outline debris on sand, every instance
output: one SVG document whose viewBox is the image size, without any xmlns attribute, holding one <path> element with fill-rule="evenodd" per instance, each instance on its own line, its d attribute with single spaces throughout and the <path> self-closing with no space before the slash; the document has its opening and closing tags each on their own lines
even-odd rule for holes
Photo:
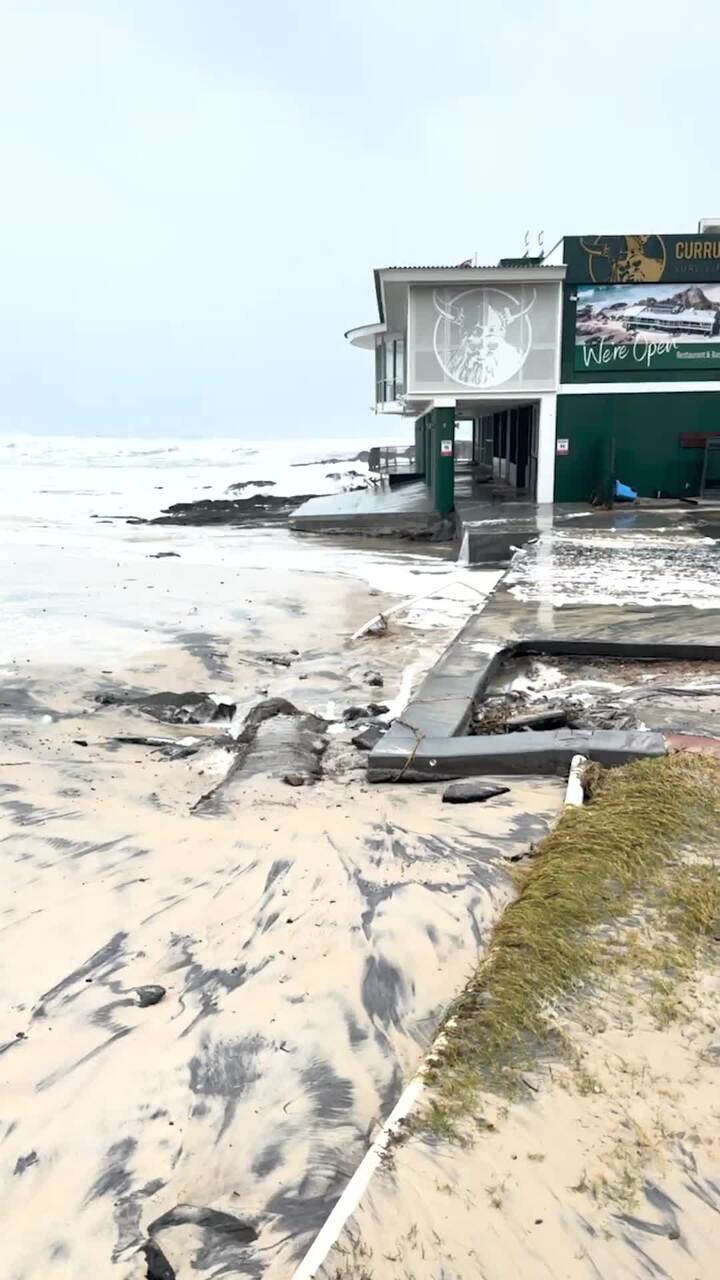
<svg viewBox="0 0 720 1280">
<path fill-rule="evenodd" d="M 371 725 L 355 736 L 351 740 L 353 745 L 358 749 L 364 751 L 370 751 L 374 748 L 384 735 L 387 730 L 387 726 Z"/>
<path fill-rule="evenodd" d="M 346 709 L 342 714 L 343 720 L 348 723 L 357 720 L 365 718 L 373 718 L 386 714 L 389 710 L 389 706 L 385 704 L 371 703 L 364 707 L 360 705 L 352 705 Z"/>
<path fill-rule="evenodd" d="M 150 1007 L 160 1002 L 166 994 L 166 989 L 160 985 L 152 984 L 137 986 L 135 989 L 138 997 L 138 1004 L 140 1008 Z"/>
<path fill-rule="evenodd" d="M 192 812 L 211 812 L 216 801 L 229 797 L 237 786 L 258 775 L 279 779 L 292 786 L 311 784 L 321 776 L 321 761 L 327 746 L 327 721 L 310 713 L 305 713 L 284 698 L 267 698 L 254 706 L 247 715 L 242 729 L 233 744 L 235 758 L 227 775 L 217 786 L 200 798 Z"/>
<path fill-rule="evenodd" d="M 511 789 L 507 786 L 485 783 L 478 781 L 458 781 L 450 784 L 443 793 L 442 799 L 444 803 L 459 804 L 478 802 L 483 802 L 494 797 L 508 793 Z"/>
<path fill-rule="evenodd" d="M 282 653 L 263 652 L 258 655 L 258 660 L 277 666 L 290 667 L 295 657 L 299 656 L 299 650 L 291 650 L 288 654 Z"/>
<path fill-rule="evenodd" d="M 153 1240 L 147 1240 L 141 1248 L 145 1256 L 146 1268 L 146 1280 L 176 1280 L 176 1273 L 159 1246 Z"/>
<path fill-rule="evenodd" d="M 160 752 L 164 758 L 172 761 L 189 757 L 197 753 L 209 740 L 205 738 L 197 738 L 180 742 L 175 739 L 146 735 L 116 735 L 107 740 L 111 743 L 119 746 L 128 745 L 149 747 Z"/>
<path fill-rule="evenodd" d="M 225 700 L 217 700 L 205 693 L 199 692 L 176 693 L 164 691 L 153 694 L 132 694 L 108 692 L 96 694 L 94 700 L 99 706 L 119 706 L 139 711 L 163 723 L 183 725 L 187 724 L 198 725 L 232 720 L 236 710 L 236 703 Z"/>
<path fill-rule="evenodd" d="M 526 730 L 547 730 L 560 728 L 568 726 L 568 708 L 563 706 L 549 706 L 509 716 L 505 722 L 505 731 L 512 732 Z"/>
<path fill-rule="evenodd" d="M 380 688 L 384 687 L 384 677 L 379 671 L 373 670 L 367 670 L 364 675 L 365 681 L 370 687 L 376 687 Z"/>
</svg>

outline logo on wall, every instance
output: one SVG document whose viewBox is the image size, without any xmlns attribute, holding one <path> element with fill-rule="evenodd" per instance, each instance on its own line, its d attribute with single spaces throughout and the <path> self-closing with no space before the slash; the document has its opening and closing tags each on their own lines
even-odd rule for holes
<svg viewBox="0 0 720 1280">
<path fill-rule="evenodd" d="M 500 385 L 516 375 L 525 363 L 532 343 L 531 312 L 536 300 L 535 290 L 529 303 L 523 305 L 518 298 L 505 290 L 489 287 L 480 287 L 462 291 L 449 299 L 434 291 L 433 300 L 438 315 L 433 334 L 433 348 L 438 361 L 447 377 L 453 381 L 474 388 L 485 388 Z"/>
<path fill-rule="evenodd" d="M 667 260 L 666 248 L 662 237 L 657 235 L 635 236 L 599 236 L 582 238 L 580 243 L 588 258 L 589 275 L 592 281 L 599 284 L 611 284 L 657 282 L 663 278 Z"/>
</svg>

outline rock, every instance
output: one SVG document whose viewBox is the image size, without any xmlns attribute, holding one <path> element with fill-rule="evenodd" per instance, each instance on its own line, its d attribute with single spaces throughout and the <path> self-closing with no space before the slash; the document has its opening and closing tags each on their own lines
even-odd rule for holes
<svg viewBox="0 0 720 1280">
<path fill-rule="evenodd" d="M 372 718 L 383 715 L 389 711 L 389 707 L 384 704 L 370 703 L 365 707 L 358 705 L 352 705 L 343 712 L 343 718 L 347 723 L 364 718 Z"/>
<path fill-rule="evenodd" d="M 233 483 L 229 486 L 229 490 L 235 492 L 239 492 L 248 487 L 264 488 L 275 487 L 276 482 L 267 480 L 245 480 L 247 481 Z"/>
<path fill-rule="evenodd" d="M 289 773 L 284 775 L 283 782 L 287 785 L 294 787 L 304 787 L 306 779 L 303 775 L 296 773 Z"/>
<path fill-rule="evenodd" d="M 149 558 L 155 558 L 159 559 L 166 558 L 180 558 L 179 553 L 172 551 L 162 551 L 157 553 L 153 553 Z"/>
<path fill-rule="evenodd" d="M 285 523 L 288 514 L 310 498 L 320 496 L 316 494 L 299 494 L 289 497 L 274 496 L 267 493 L 244 498 L 224 499 L 204 499 L 191 502 L 173 504 L 160 516 L 148 521 L 133 517 L 127 519 L 127 523 L 146 523 L 154 525 L 176 525 L 205 526 L 216 525 L 235 526 L 247 524 L 266 525 L 272 523 Z"/>
<path fill-rule="evenodd" d="M 370 670 L 365 673 L 365 680 L 368 685 L 372 687 L 384 687 L 384 677 L 379 671 Z"/>
<path fill-rule="evenodd" d="M 343 720 L 349 723 L 365 716 L 366 712 L 364 707 L 357 705 L 353 705 L 345 709 L 345 710 L 342 714 Z"/>
<path fill-rule="evenodd" d="M 386 729 L 373 724 L 352 738 L 352 744 L 361 751 L 369 751 L 373 749 L 384 735 Z"/>
<path fill-rule="evenodd" d="M 491 784 L 473 780 L 452 782 L 445 790 L 442 797 L 443 802 L 455 804 L 478 802 L 482 802 L 499 795 L 508 793 L 510 788 L 506 786 Z"/>
<path fill-rule="evenodd" d="M 159 985 L 148 984 L 134 988 L 138 996 L 138 1003 L 141 1008 L 149 1007 L 158 1003 L 163 999 L 166 994 L 166 989 Z"/>
</svg>

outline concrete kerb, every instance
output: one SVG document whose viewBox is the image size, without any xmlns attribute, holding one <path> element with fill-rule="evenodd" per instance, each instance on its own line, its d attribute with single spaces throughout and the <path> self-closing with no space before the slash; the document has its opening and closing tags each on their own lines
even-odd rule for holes
<svg viewBox="0 0 720 1280">
<path fill-rule="evenodd" d="M 691 644 L 662 639 L 643 641 L 538 636 L 518 639 L 505 646 L 484 645 L 481 651 L 463 641 L 462 631 L 427 677 L 401 717 L 368 755 L 368 778 L 372 781 L 426 781 L 487 774 L 558 774 L 570 765 L 573 756 L 579 753 L 606 766 L 621 765 L 635 759 L 666 754 L 665 738 L 658 732 L 595 730 L 528 731 L 517 734 L 464 736 L 474 708 L 502 661 L 519 656 L 574 656 L 636 660 L 720 660 L 720 644 L 712 642 Z"/>
</svg>

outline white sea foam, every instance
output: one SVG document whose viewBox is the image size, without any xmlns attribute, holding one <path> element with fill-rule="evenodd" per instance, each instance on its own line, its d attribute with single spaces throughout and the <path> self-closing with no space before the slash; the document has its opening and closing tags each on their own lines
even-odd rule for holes
<svg viewBox="0 0 720 1280">
<path fill-rule="evenodd" d="M 291 533 L 284 525 L 262 528 L 128 525 L 128 516 L 151 518 L 176 501 L 227 497 L 230 485 L 249 480 L 274 480 L 270 493 L 291 494 L 328 491 L 359 481 L 347 472 L 368 470 L 363 462 L 351 461 L 365 442 L 351 441 L 261 442 L 52 439 L 0 437 L 0 538 L 3 548 L 0 582 L 4 604 L 0 617 L 0 661 L 92 660 L 102 655 L 127 654 L 161 646 L 182 629 L 227 633 L 229 616 L 252 609 L 252 599 L 274 588 L 280 601 L 293 575 L 330 577 L 358 582 L 389 597 L 414 599 L 440 586 L 437 596 L 412 606 L 401 625 L 423 630 L 460 626 L 498 574 L 469 572 L 431 550 L 387 548 L 381 541 L 357 543 Z M 345 463 L 319 462 L 345 454 Z M 158 562 L 154 557 L 170 551 L 176 555 Z M 465 576 L 477 591 L 462 589 Z"/>
</svg>

